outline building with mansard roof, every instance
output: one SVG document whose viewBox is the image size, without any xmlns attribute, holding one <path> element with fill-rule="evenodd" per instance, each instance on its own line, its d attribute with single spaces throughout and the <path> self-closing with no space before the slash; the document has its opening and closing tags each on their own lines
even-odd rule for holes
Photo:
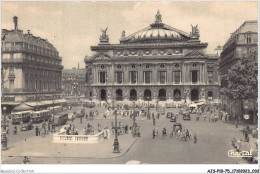
<svg viewBox="0 0 260 174">
<path fill-rule="evenodd" d="M 221 87 L 226 87 L 227 85 L 226 78 L 225 78 L 228 73 L 228 71 L 232 66 L 236 64 L 237 60 L 243 57 L 247 57 L 249 55 L 258 51 L 258 24 L 257 20 L 249 20 L 251 21 L 246 21 L 235 31 L 231 35 L 223 47 L 223 51 L 221 52 L 219 64 L 219 71 L 221 79 Z M 241 108 L 241 101 L 236 101 L 232 99 L 225 95 L 220 95 L 224 109 L 227 112 L 232 116 L 237 118 L 233 118 L 237 120 L 238 116 L 242 117 L 244 108 Z M 253 103 L 251 102 L 245 103 L 246 101 L 243 101 L 244 103 L 243 105 L 248 105 L 247 110 L 251 116 L 249 120 L 243 120 L 248 122 L 246 123 L 252 123 L 257 121 L 257 117 L 253 118 Z"/>
<path fill-rule="evenodd" d="M 32 35 L 28 29 L 28 33 L 23 33 L 23 31 L 18 29 L 18 17 L 14 16 L 14 30 L 10 30 L 2 29 L 2 33 L 1 37 L 2 41 L 1 57 L 2 67 L 2 104 L 17 104 L 21 102 L 28 101 L 44 100 L 56 98 L 60 98 L 61 92 L 61 78 L 63 66 L 61 65 L 62 59 L 59 55 L 59 53 L 54 46 L 45 39 Z"/>
<path fill-rule="evenodd" d="M 95 100 L 112 101 L 110 100 L 125 101 L 150 101 L 183 102 L 202 101 L 209 102 L 218 100 L 219 95 L 218 56 L 205 54 L 208 44 L 200 41 L 200 36 L 198 26 L 192 26 L 192 31 L 187 33 L 167 25 L 162 22 L 162 17 L 159 10 L 155 17 L 155 21 L 147 27 L 128 36 L 123 31 L 119 44 L 109 44 L 108 29 L 102 30 L 99 44 L 91 47 L 93 55 L 84 57 L 87 72 L 86 77 L 87 80 L 86 85 L 88 96 Z"/>
</svg>

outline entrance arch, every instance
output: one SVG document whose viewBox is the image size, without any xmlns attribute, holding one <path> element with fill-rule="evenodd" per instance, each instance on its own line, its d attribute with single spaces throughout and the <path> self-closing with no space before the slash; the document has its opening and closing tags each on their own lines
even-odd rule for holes
<svg viewBox="0 0 260 174">
<path fill-rule="evenodd" d="M 132 89 L 130 92 L 130 100 L 131 100 L 134 101 L 132 100 L 136 101 L 137 99 L 137 93 L 135 89 Z"/>
<path fill-rule="evenodd" d="M 151 101 L 151 91 L 148 89 L 147 88 L 144 92 L 144 100 L 147 101 Z"/>
<path fill-rule="evenodd" d="M 197 89 L 193 89 L 191 92 L 191 101 L 197 101 L 199 98 L 199 93 Z"/>
<path fill-rule="evenodd" d="M 121 89 L 117 89 L 116 92 L 116 100 L 118 101 L 122 101 L 123 100 L 123 96 L 122 91 Z"/>
<path fill-rule="evenodd" d="M 181 91 L 179 89 L 175 89 L 174 92 L 174 96 L 173 96 L 175 101 L 181 101 Z"/>
<path fill-rule="evenodd" d="M 100 97 L 101 101 L 105 101 L 107 97 L 106 96 L 106 90 L 104 89 L 103 88 L 100 92 Z"/>
<path fill-rule="evenodd" d="M 159 100 L 160 101 L 166 101 L 166 90 L 164 89 L 160 89 L 159 92 L 159 96 L 158 94 Z"/>
</svg>

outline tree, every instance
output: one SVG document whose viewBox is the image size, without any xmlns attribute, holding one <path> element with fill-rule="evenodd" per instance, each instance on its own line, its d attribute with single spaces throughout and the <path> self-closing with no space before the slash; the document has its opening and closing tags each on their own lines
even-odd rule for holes
<svg viewBox="0 0 260 174">
<path fill-rule="evenodd" d="M 255 105 L 257 102 L 258 97 L 257 92 L 257 81 L 258 83 L 257 75 L 258 71 L 257 62 L 257 52 L 253 52 L 243 57 L 238 59 L 228 72 L 228 73 L 225 78 L 226 78 L 225 82 L 227 83 L 224 87 L 221 92 L 226 94 L 230 99 L 241 102 L 241 106 L 242 112 L 243 114 L 243 107 L 244 109 L 243 102 L 245 100 L 252 100 L 254 104 Z M 254 106 L 254 120 L 256 117 L 256 107 Z"/>
</svg>

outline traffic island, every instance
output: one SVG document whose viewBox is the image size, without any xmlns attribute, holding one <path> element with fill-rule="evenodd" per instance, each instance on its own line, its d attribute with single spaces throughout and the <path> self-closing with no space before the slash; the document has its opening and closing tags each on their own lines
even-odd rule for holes
<svg viewBox="0 0 260 174">
<path fill-rule="evenodd" d="M 51 134 L 45 137 L 41 137 L 37 136 L 28 138 L 27 141 L 21 141 L 11 145 L 13 147 L 6 151 L 2 151 L 2 160 L 3 164 L 13 164 L 13 158 L 20 158 L 25 156 L 29 157 L 50 158 L 82 158 L 103 159 L 114 158 L 119 157 L 125 154 L 131 147 L 138 138 L 133 138 L 131 134 L 126 134 L 118 136 L 118 139 L 120 143 L 120 153 L 113 153 L 113 146 L 114 140 L 113 135 L 108 139 L 103 139 L 98 143 L 94 144 L 74 143 L 53 143 L 53 138 Z"/>
</svg>

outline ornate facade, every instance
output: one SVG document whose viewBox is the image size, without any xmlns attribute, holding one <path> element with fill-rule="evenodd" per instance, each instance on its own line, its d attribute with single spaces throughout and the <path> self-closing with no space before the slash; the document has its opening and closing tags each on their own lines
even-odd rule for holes
<svg viewBox="0 0 260 174">
<path fill-rule="evenodd" d="M 27 34 L 23 34 L 23 31 L 18 29 L 18 17 L 14 16 L 14 22 L 15 30 L 10 30 L 2 29 L 2 48 L 1 53 L 2 69 L 1 67 L 2 75 L 2 102 L 10 102 L 12 103 L 17 102 L 39 100 L 48 99 L 52 99 L 54 95 L 56 98 L 60 98 L 61 90 L 61 75 L 63 67 L 61 64 L 62 59 L 59 55 L 59 53 L 53 45 L 46 40 L 32 35 L 29 30 Z"/>
<path fill-rule="evenodd" d="M 128 36 L 123 31 L 119 44 L 110 44 L 107 30 L 102 30 L 102 34 L 100 37 L 100 43 L 96 46 L 92 46 L 93 55 L 85 58 L 87 74 L 86 75 L 88 96 L 95 100 L 114 100 L 123 101 L 136 100 L 141 101 L 145 100 L 156 101 L 178 102 L 205 101 L 213 101 L 218 99 L 219 84 L 218 71 L 217 56 L 209 55 L 205 54 L 208 43 L 201 43 L 199 39 L 200 35 L 197 26 L 192 26 L 192 32 L 189 34 L 162 23 L 161 13 L 158 11 L 155 17 L 155 22 L 149 26 L 139 31 Z"/>
</svg>

